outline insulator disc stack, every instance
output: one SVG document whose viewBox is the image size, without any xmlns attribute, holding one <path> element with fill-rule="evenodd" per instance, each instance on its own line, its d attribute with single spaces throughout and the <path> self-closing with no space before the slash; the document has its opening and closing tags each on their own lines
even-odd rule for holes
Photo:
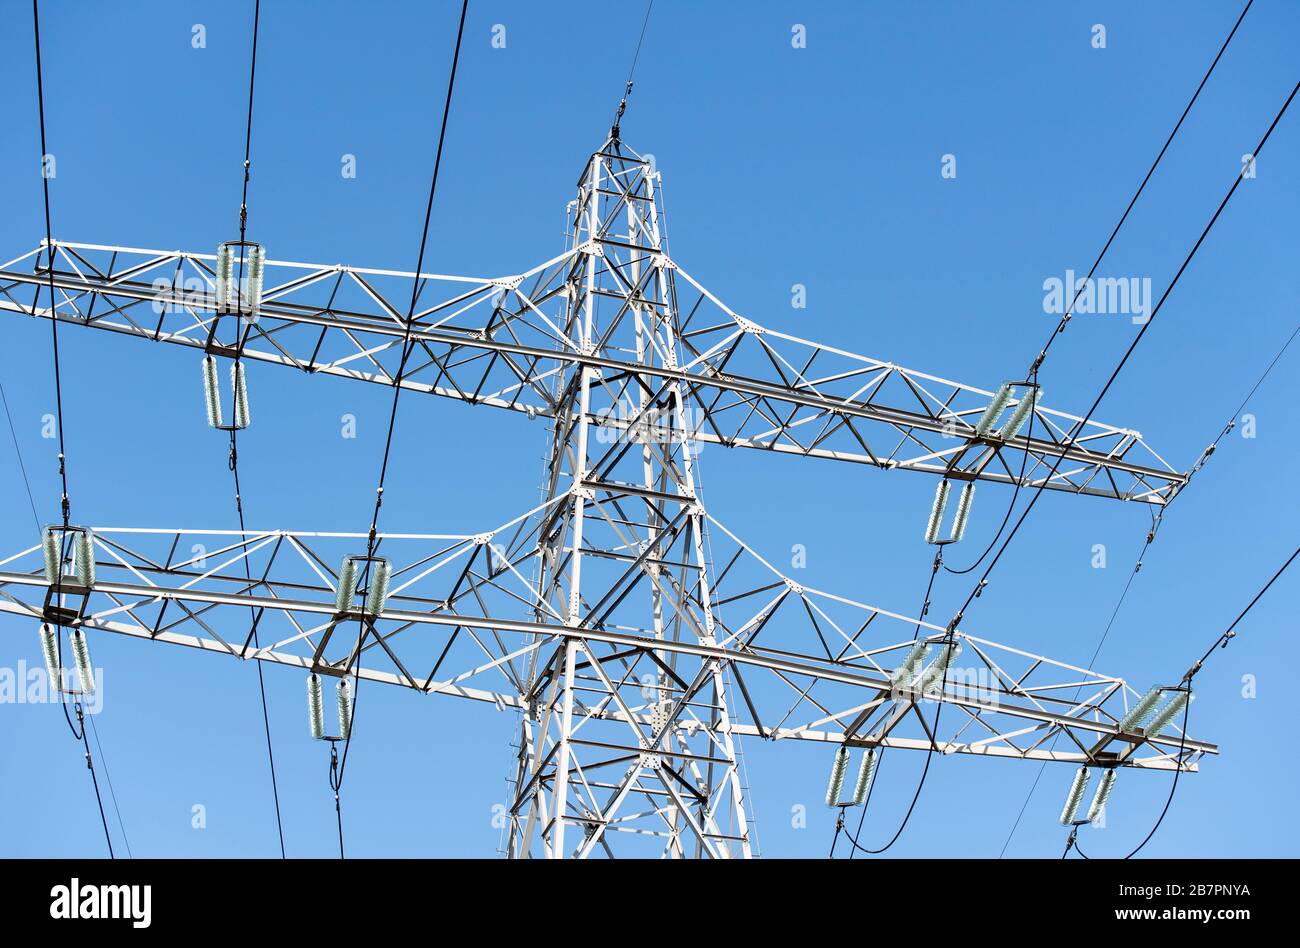
<svg viewBox="0 0 1300 948">
<path fill-rule="evenodd" d="M 313 673 L 309 677 L 307 684 L 307 689 L 309 716 L 309 725 L 311 736 L 318 740 L 324 738 L 324 719 L 322 686 L 319 676 Z"/>
<path fill-rule="evenodd" d="M 846 746 L 841 745 L 837 750 L 834 758 L 826 795 L 826 805 L 833 808 L 838 805 L 849 763 L 850 752 Z"/>
</svg>

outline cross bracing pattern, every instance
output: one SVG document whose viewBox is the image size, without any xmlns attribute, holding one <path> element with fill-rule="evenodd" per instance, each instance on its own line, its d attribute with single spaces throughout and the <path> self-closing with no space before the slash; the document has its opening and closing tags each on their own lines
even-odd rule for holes
<svg viewBox="0 0 1300 948">
<path fill-rule="evenodd" d="M 1162 505 L 1186 482 L 1135 430 L 1090 421 L 1080 432 L 1076 415 L 1035 406 L 1033 422 L 1008 441 L 974 432 L 992 392 L 765 328 L 734 311 L 670 256 L 641 223 L 629 230 L 620 217 L 654 205 L 653 176 L 640 161 L 610 155 L 604 182 L 617 209 L 589 233 L 576 231 L 566 252 L 516 274 L 488 278 L 420 273 L 419 305 L 411 329 L 418 346 L 401 379 L 403 388 L 549 418 L 564 410 L 564 386 L 587 368 L 599 372 L 612 416 L 593 419 L 606 427 L 628 421 L 617 409 L 646 395 L 659 402 L 674 385 L 682 392 L 692 437 L 698 441 L 971 479 L 1016 483 L 1027 450 L 1024 484 Z M 312 372 L 392 385 L 396 376 L 406 322 L 402 311 L 417 275 L 399 271 L 267 260 L 264 293 L 255 323 L 216 318 L 215 255 L 60 242 L 52 250 L 42 245 L 0 268 L 0 310 L 49 318 L 37 299 L 53 259 L 57 317 L 63 322 L 211 351 Z M 635 316 L 678 319 L 676 346 L 640 360 L 623 335 Z M 570 306 L 583 303 L 581 272 L 592 256 L 599 260 L 593 293 L 601 302 L 602 320 L 586 343 L 565 320 Z M 650 292 L 661 277 L 670 295 L 658 300 Z"/>
<path fill-rule="evenodd" d="M 1001 483 L 1025 485 L 1164 505 L 1185 481 L 1135 433 L 1033 405 L 1024 436 L 975 431 L 993 393 L 774 332 L 731 311 L 669 256 L 657 204 L 660 174 L 612 136 L 585 164 L 564 253 L 517 275 L 488 279 L 267 261 L 265 291 L 252 311 L 218 311 L 211 255 L 52 242 L 6 265 L 0 273 L 0 308 L 262 362 L 407 388 L 521 412 L 550 426 L 545 502 L 477 536 L 381 534 L 375 552 L 393 567 L 381 609 L 362 609 L 370 589 L 340 591 L 340 562 L 367 549 L 366 534 L 94 527 L 95 575 L 87 586 L 72 571 L 52 582 L 39 543 L 0 562 L 0 609 L 42 621 L 201 648 L 208 652 L 486 702 L 520 715 L 520 749 L 510 813 L 509 855 L 751 856 L 748 809 L 738 760 L 741 739 L 819 741 L 1143 769 L 1190 770 L 1216 747 L 1173 730 L 1151 735 L 1119 726 L 1137 695 L 1124 681 L 805 586 L 782 574 L 708 513 L 696 483 L 697 442 L 711 442 Z M 418 279 L 413 355 L 400 374 L 397 364 L 407 324 L 396 304 Z M 945 679 L 928 674 L 916 643 L 962 649 Z M 955 706 L 935 734 L 923 709 L 936 700 Z M 36 301 L 54 266 L 55 313 Z"/>
</svg>

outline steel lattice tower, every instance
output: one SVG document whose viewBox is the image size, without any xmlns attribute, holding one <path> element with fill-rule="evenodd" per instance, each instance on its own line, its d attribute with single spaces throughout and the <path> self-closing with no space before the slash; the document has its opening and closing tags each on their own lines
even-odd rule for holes
<svg viewBox="0 0 1300 948">
<path fill-rule="evenodd" d="M 723 667 L 714 659 L 650 653 L 631 663 L 613 647 L 569 637 L 529 676 L 509 853 L 567 853 L 566 826 L 582 831 L 574 854 L 585 855 L 598 846 L 612 853 L 613 828 L 664 839 L 664 854 L 751 855 Z M 696 487 L 689 417 L 680 381 L 669 379 L 658 391 L 620 386 L 607 370 L 584 364 L 557 378 L 559 408 L 549 454 L 547 496 L 557 501 L 540 530 L 538 600 L 575 627 L 633 623 L 647 637 L 717 645 L 703 501 Z M 611 140 L 593 156 L 580 182 L 570 244 L 585 251 L 574 258 L 565 281 L 565 334 L 591 355 L 611 354 L 649 368 L 677 369 L 681 327 L 650 167 Z M 604 723 L 587 712 L 617 707 L 624 719 Z M 599 419 L 619 422 L 623 437 L 611 439 Z"/>
<path fill-rule="evenodd" d="M 1041 486 L 1058 493 L 1162 506 L 1187 482 L 1136 433 L 1028 403 L 1024 432 L 980 425 L 995 393 L 765 328 L 733 311 L 674 260 L 666 245 L 658 171 L 614 134 L 584 165 L 565 252 L 518 274 L 476 277 L 265 260 L 265 290 L 250 311 L 219 299 L 215 255 L 53 241 L 0 266 L 0 311 L 169 343 L 213 358 L 393 386 L 548 421 L 551 431 L 543 501 L 494 528 L 468 535 L 381 533 L 375 551 L 392 565 L 391 587 L 376 609 L 363 608 L 337 564 L 366 550 L 366 536 L 272 529 L 94 528 L 86 535 L 95 566 L 43 562 L 40 542 L 0 561 L 0 611 L 70 628 L 114 633 L 348 679 L 467 699 L 520 715 L 519 755 L 508 819 L 510 856 L 751 856 L 750 821 L 738 759 L 741 739 L 795 740 L 849 748 L 895 748 L 1133 769 L 1190 770 L 1216 746 L 1172 731 L 1149 734 L 1125 722 L 1138 695 L 1123 680 L 807 586 L 782 573 L 707 512 L 698 488 L 697 447 L 708 444 L 937 476 L 965 484 Z M 948 641 L 961 646 L 965 666 L 938 682 L 921 660 Z M 954 707 L 937 734 L 922 709 L 936 700 Z M 396 303 L 416 290 L 420 307 L 409 323 Z M 39 292 L 53 279 L 55 306 L 40 306 Z M 400 372 L 398 360 L 408 333 L 415 349 Z"/>
</svg>

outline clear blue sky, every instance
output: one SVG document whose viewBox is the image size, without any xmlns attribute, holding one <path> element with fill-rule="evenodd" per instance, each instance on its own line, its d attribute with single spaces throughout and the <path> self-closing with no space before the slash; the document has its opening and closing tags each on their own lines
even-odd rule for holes
<svg viewBox="0 0 1300 948">
<path fill-rule="evenodd" d="M 663 169 L 675 256 L 735 309 L 771 326 L 986 388 L 1022 372 L 1053 323 L 1042 307 L 1044 279 L 1087 269 L 1241 8 L 1234 2 L 936 3 L 658 3 L 647 33 L 623 137 Z M 51 188 L 55 236 L 68 240 L 205 251 L 236 235 L 251 2 L 43 4 L 48 139 L 59 169 Z M 412 268 L 459 4 L 270 0 L 262 8 L 249 232 L 280 259 Z M 584 159 L 606 133 L 642 19 L 641 4 L 482 2 L 472 3 L 431 234 L 429 268 L 444 272 L 515 272 L 560 252 L 564 211 Z M 93 658 L 105 668 L 105 709 L 96 722 L 132 848 L 141 857 L 277 854 L 254 669 L 193 652 L 96 635 Z M 1287 116 L 1097 415 L 1137 429 L 1178 469 L 1191 464 L 1295 325 L 1300 114 Z M 1139 687 L 1177 677 L 1293 548 L 1300 524 L 1294 486 L 1297 352 L 1290 354 L 1253 401 L 1257 438 L 1230 437 L 1171 512 L 1097 664 Z M 110 525 L 234 527 L 223 440 L 206 428 L 194 353 L 70 328 L 61 334 L 73 520 Z M 1184 783 L 1149 856 L 1297 856 L 1297 766 L 1286 750 L 1295 713 L 1286 695 L 1297 654 L 1296 573 L 1283 580 L 1200 676 L 1191 729 L 1223 749 Z M 707 449 L 702 458 L 709 509 L 777 563 L 805 544 L 808 583 L 912 614 L 921 595 L 931 552 L 919 540 L 934 483 L 929 477 Z M 493 855 L 492 805 L 505 800 L 515 718 L 474 704 L 369 688 L 344 794 L 350 855 Z M 1258 0 L 1104 265 L 1105 275 L 1148 277 L 1160 293 L 1295 81 L 1300 5 Z M 251 367 L 255 425 L 240 442 L 249 526 L 364 531 L 387 417 L 383 389 Z M 964 629 L 1083 665 L 1093 650 L 1149 526 L 1147 508 L 1051 493 L 1040 502 Z M 533 504 L 543 429 L 437 399 L 404 406 L 384 522 L 412 531 L 474 532 Z M 103 838 L 81 755 L 54 706 L 0 705 L 0 851 L 7 855 L 100 855 Z M 996 856 L 1039 765 L 994 760 L 937 758 L 913 823 L 890 855 Z M 30 11 L 17 1 L 0 12 L 0 77 L 10 100 L 0 166 L 0 259 L 32 249 L 43 234 Z M 824 856 L 834 818 L 821 804 L 829 758 L 823 747 L 751 744 L 746 750 L 759 843 L 765 856 Z M 307 737 L 301 673 L 270 667 L 267 678 L 289 854 L 329 857 L 336 847 L 324 748 Z M 41 438 L 40 416 L 53 410 L 48 325 L 0 318 L 4 384 L 42 520 L 57 519 L 56 443 Z M 1053 408 L 1083 412 L 1136 329 L 1127 318 L 1077 317 L 1042 375 Z M 1165 799 L 1168 774 L 1122 774 L 1105 829 L 1082 834 L 1090 855 L 1123 854 L 1145 834 Z M 1072 768 L 1050 766 L 1007 854 L 1054 857 L 1064 841 L 1056 819 Z M 881 774 L 865 836 L 875 846 L 893 834 L 924 758 L 895 752 Z M 7 430 L 0 451 L 0 545 L 12 553 L 36 538 Z M 0 665 L 41 662 L 35 625 L 0 618 Z M 1005 490 L 983 489 L 963 553 L 983 546 L 1004 510 Z M 950 615 L 968 586 L 950 579 L 935 594 L 937 614 Z M 345 411 L 360 418 L 356 441 L 337 435 Z M 793 283 L 807 286 L 808 309 L 790 307 Z M 792 24 L 807 25 L 807 49 L 791 48 Z M 208 829 L 191 829 L 192 805 L 206 806 Z M 342 155 L 357 156 L 357 179 L 340 177 Z M 792 806 L 809 807 L 808 828 L 791 827 Z M 940 177 L 942 155 L 956 155 L 957 178 Z M 1091 568 L 1096 543 L 1107 545 L 1108 569 Z M 1107 48 L 1090 46 L 1094 23 L 1107 26 Z M 194 23 L 206 25 L 207 48 L 191 48 Z M 506 48 L 491 48 L 492 25 L 506 26 Z M 1257 676 L 1258 697 L 1242 698 L 1244 675 Z"/>
</svg>

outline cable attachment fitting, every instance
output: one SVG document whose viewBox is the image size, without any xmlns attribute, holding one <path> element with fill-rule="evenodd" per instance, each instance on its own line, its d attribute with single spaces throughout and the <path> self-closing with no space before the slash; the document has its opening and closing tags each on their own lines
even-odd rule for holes
<svg viewBox="0 0 1300 948">
<path fill-rule="evenodd" d="M 1067 856 L 1076 843 L 1078 828 L 1078 824 L 1072 824 L 1069 836 L 1067 840 L 1064 852 L 1061 859 L 1063 859 Z"/>
<path fill-rule="evenodd" d="M 633 83 L 630 79 L 627 83 L 624 95 L 620 101 L 616 114 L 615 120 L 611 128 L 610 134 L 610 138 L 616 142 L 620 141 L 620 123 L 626 109 L 627 101 L 633 89 Z"/>
</svg>

